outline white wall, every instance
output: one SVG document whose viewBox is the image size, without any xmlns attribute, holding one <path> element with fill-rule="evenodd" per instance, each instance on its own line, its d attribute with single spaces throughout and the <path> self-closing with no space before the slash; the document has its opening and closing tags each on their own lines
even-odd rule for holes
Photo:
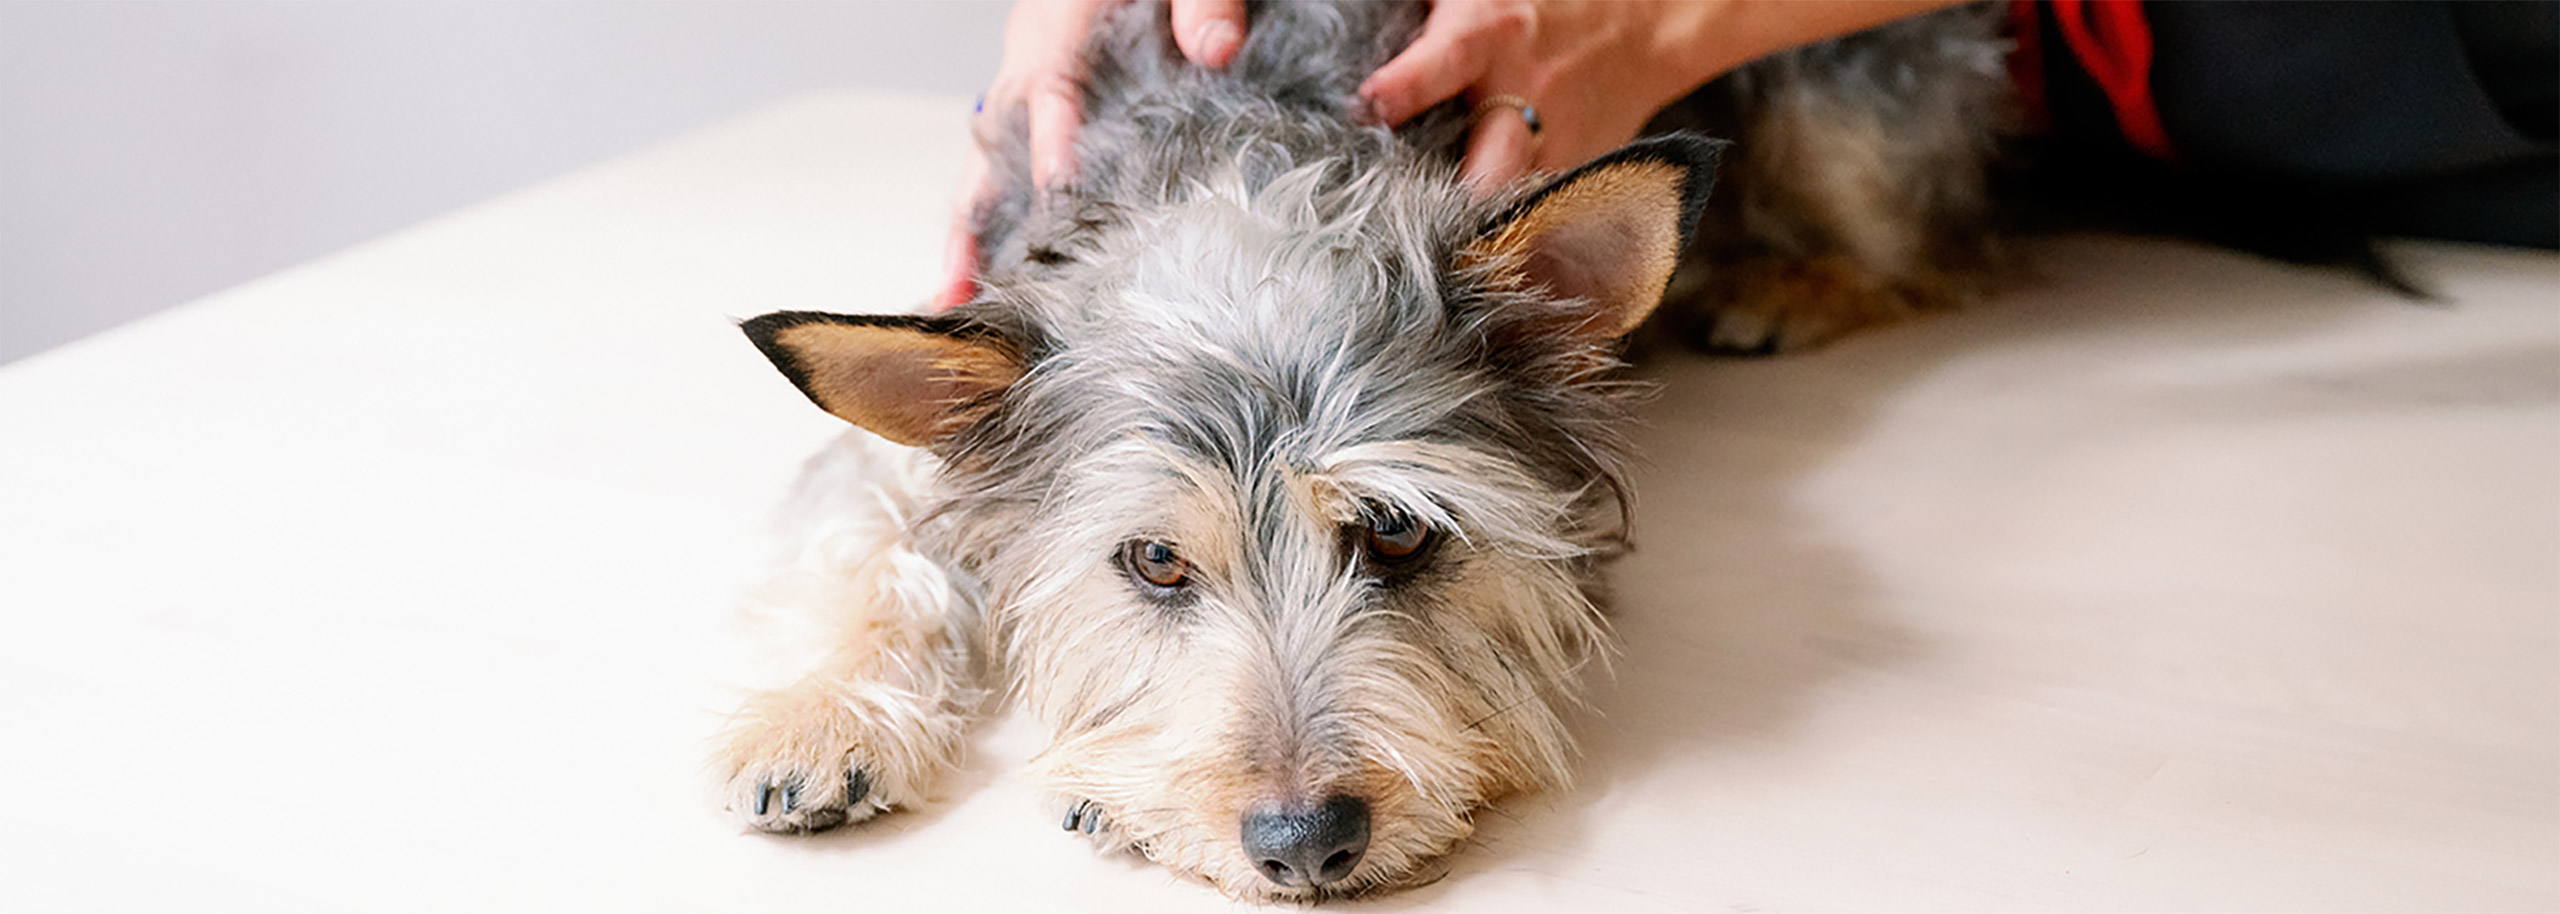
<svg viewBox="0 0 2560 914">
<path fill-rule="evenodd" d="M 975 95 L 995 69 L 1006 5 L 965 0 L 594 2 L 298 2 L 279 0 L 0 2 L 0 363 L 51 347 L 797 92 L 854 85 Z"/>
</svg>

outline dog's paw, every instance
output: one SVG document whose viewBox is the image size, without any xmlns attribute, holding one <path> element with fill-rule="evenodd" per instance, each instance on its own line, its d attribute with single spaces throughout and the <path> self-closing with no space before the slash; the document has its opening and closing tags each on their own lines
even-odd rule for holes
<svg viewBox="0 0 2560 914">
<path fill-rule="evenodd" d="M 808 833 L 861 822 L 884 812 L 916 803 L 944 769 L 955 766 L 962 721 L 955 715 L 931 705 L 874 695 L 872 700 L 850 700 L 842 688 L 806 685 L 757 696 L 738 717 L 714 760 L 727 813 L 749 828 L 772 833 Z"/>
<path fill-rule="evenodd" d="M 870 778 L 861 767 L 849 763 L 836 766 L 840 774 L 825 772 L 786 773 L 772 770 L 734 783 L 731 809 L 750 827 L 770 833 L 809 833 L 823 831 L 873 816 L 880 810 L 869 802 Z"/>
<path fill-rule="evenodd" d="M 842 728 L 822 726 L 792 732 L 786 722 L 760 715 L 736 728 L 719 760 L 727 770 L 722 787 L 727 812 L 749 828 L 771 833 L 806 833 L 822 831 L 871 818 L 889 806 L 875 785 L 875 779 L 858 746 L 832 736 Z"/>
<path fill-rule="evenodd" d="M 1678 328 L 1684 342 L 1695 350 L 1728 355 L 1773 355 L 1815 348 L 1862 330 L 1902 321 L 1924 312 L 1952 308 L 1967 297 L 1962 280 L 1954 276 L 1896 279 L 1875 275 L 1847 257 L 1833 256 L 1798 261 L 1764 257 L 1716 265 L 1716 273 Z"/>
<path fill-rule="evenodd" d="M 1069 803 L 1060 827 L 1072 837 L 1080 837 L 1101 852 L 1123 852 L 1146 856 L 1147 848 L 1143 842 L 1121 830 L 1107 809 L 1092 801 L 1077 799 Z"/>
</svg>

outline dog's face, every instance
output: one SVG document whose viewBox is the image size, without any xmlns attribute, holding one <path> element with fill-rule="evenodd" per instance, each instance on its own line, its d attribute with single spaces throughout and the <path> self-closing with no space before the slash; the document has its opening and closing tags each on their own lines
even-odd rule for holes
<svg viewBox="0 0 2560 914">
<path fill-rule="evenodd" d="M 1561 784 L 1572 749 L 1558 713 L 1604 636 L 1584 587 L 1594 551 L 1613 537 L 1619 391 L 1603 379 L 1614 344 L 1657 298 L 1712 169 L 1711 147 L 1633 148 L 1497 212 L 1418 164 L 1347 177 L 1315 165 L 1258 182 L 1211 181 L 1179 201 L 1078 241 L 1070 262 L 995 278 L 979 302 L 943 319 L 770 315 L 748 329 L 819 405 L 895 440 L 933 447 L 948 460 L 947 549 L 989 587 L 989 634 L 1017 693 L 1053 733 L 1037 763 L 1071 805 L 1066 825 L 1205 878 L 1238 897 L 1306 899 L 1398 884 L 1471 832 L 1470 811 L 1506 793 Z"/>
</svg>

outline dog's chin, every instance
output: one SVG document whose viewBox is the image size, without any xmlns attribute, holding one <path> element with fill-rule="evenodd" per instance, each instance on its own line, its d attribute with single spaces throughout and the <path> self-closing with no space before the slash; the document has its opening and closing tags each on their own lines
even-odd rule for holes
<svg viewBox="0 0 2560 914">
<path fill-rule="evenodd" d="M 1203 854 L 1196 848 L 1178 848 L 1165 845 L 1127 844 L 1115 836 L 1106 836 L 1101 848 L 1108 852 L 1115 849 L 1145 857 L 1179 874 L 1200 880 L 1235 900 L 1264 904 L 1309 904 L 1387 895 L 1436 882 L 1447 874 L 1450 853 L 1473 832 L 1471 820 L 1461 817 L 1445 823 L 1413 823 L 1377 836 L 1379 855 L 1364 861 L 1344 879 L 1319 887 L 1286 886 L 1267 879 L 1232 845 Z"/>
<path fill-rule="evenodd" d="M 1251 903 L 1304 905 L 1335 901 L 1345 901 L 1392 894 L 1437 881 L 1445 872 L 1445 860 L 1450 847 L 1441 849 L 1392 869 L 1364 864 L 1341 882 L 1313 888 L 1284 886 L 1270 881 L 1239 861 L 1234 867 L 1222 867 L 1216 872 L 1191 871 L 1186 874 L 1203 880 L 1231 898 Z"/>
</svg>

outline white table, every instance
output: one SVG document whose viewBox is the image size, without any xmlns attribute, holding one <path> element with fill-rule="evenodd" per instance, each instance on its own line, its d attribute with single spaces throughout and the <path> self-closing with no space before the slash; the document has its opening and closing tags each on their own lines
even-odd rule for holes
<svg viewBox="0 0 2560 914">
<path fill-rule="evenodd" d="M 1367 906 L 1500 910 L 2560 909 L 2560 257 L 2440 245 L 2401 251 L 2448 300 L 2414 306 L 2354 280 L 2176 243 L 2081 237 L 2035 244 L 2046 280 L 1970 312 L 1879 333 L 1803 359 L 1657 362 L 1635 556 L 1616 567 L 1624 651 L 1591 701 L 1581 788 L 1498 806 L 1441 882 Z M 967 102 L 850 93 L 797 100 L 0 370 L 0 910 L 1202 910 L 1229 906 L 1205 888 L 1065 838 L 1016 764 L 1036 738 L 1019 720 L 992 727 L 943 801 L 863 829 L 800 840 L 747 835 L 712 812 L 700 759 L 734 696 L 718 671 L 726 622 L 765 517 L 800 458 L 835 432 L 727 324 L 773 308 L 888 309 L 920 298 L 931 283 Z"/>
</svg>

